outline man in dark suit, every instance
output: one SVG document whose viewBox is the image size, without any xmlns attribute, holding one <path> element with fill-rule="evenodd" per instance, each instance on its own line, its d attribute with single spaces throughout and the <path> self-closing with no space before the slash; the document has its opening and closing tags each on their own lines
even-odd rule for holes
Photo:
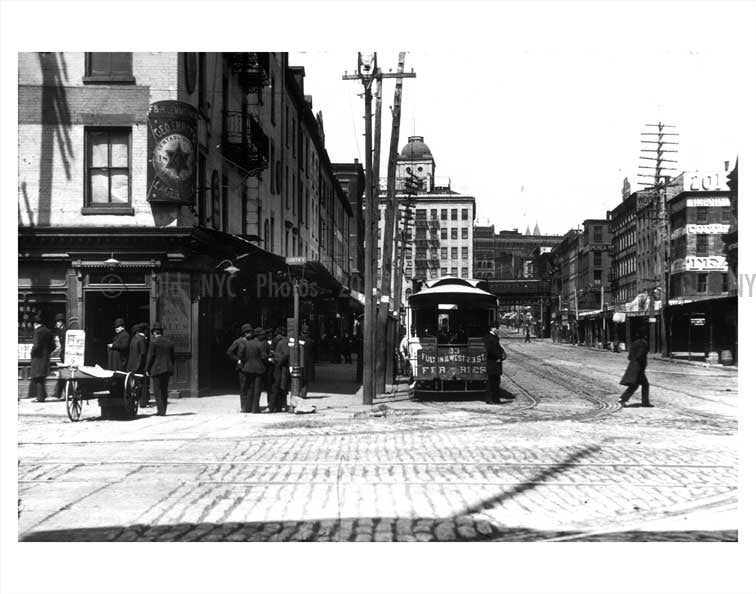
<svg viewBox="0 0 756 594">
<path fill-rule="evenodd" d="M 253 332 L 254 338 L 246 340 L 244 347 L 244 356 L 242 360 L 242 370 L 245 375 L 245 385 L 243 391 L 242 412 L 260 413 L 259 402 L 266 369 L 266 362 L 270 356 L 268 345 L 265 339 L 265 330 L 259 326 Z"/>
<path fill-rule="evenodd" d="M 225 353 L 234 364 L 238 375 L 240 390 L 240 405 L 243 412 L 245 405 L 246 377 L 242 369 L 246 341 L 253 337 L 253 330 L 251 324 L 246 323 L 241 326 L 241 335 L 236 339 L 232 343 Z"/>
<path fill-rule="evenodd" d="M 116 334 L 112 342 L 107 345 L 108 349 L 108 366 L 109 370 L 125 371 L 129 355 L 130 339 L 131 338 L 125 327 L 125 321 L 121 318 L 117 318 L 114 322 L 115 330 Z"/>
<path fill-rule="evenodd" d="M 621 385 L 627 386 L 627 388 L 620 397 L 619 402 L 623 407 L 627 406 L 627 402 L 640 384 L 641 388 L 641 406 L 646 407 L 653 407 L 649 399 L 649 384 L 645 372 L 647 365 L 647 356 L 649 349 L 645 329 L 641 329 L 638 334 L 637 338 L 631 343 L 628 353 L 629 362 L 626 370 L 620 382 Z"/>
<path fill-rule="evenodd" d="M 55 323 L 55 329 L 53 330 L 61 364 L 65 364 L 65 344 L 67 329 L 65 322 L 65 314 L 60 313 L 56 314 Z M 63 397 L 63 393 L 66 383 L 65 379 L 59 377 L 56 383 L 55 390 L 55 397 L 59 399 Z M 64 372 L 60 371 L 61 375 Z"/>
<path fill-rule="evenodd" d="M 285 331 L 282 327 L 278 327 L 272 342 L 274 346 L 272 355 L 274 363 L 273 376 L 272 394 L 269 401 L 269 412 L 281 412 L 287 410 L 287 394 L 289 383 L 289 352 L 288 339 L 285 335 Z"/>
<path fill-rule="evenodd" d="M 167 337 L 163 336 L 163 327 L 159 324 L 155 324 L 152 329 L 152 339 L 149 345 L 145 367 L 147 374 L 152 378 L 158 416 L 165 416 L 168 402 L 168 385 L 170 377 L 173 373 L 175 361 L 174 345 Z"/>
<path fill-rule="evenodd" d="M 300 386 L 300 392 L 299 397 L 306 398 L 308 393 L 309 383 L 314 380 L 315 370 L 314 362 L 315 356 L 315 347 L 314 342 L 311 337 L 309 331 L 303 329 L 300 340 L 300 364 L 302 371 Z"/>
<path fill-rule="evenodd" d="M 125 371 L 140 374 L 144 374 L 146 358 L 148 348 L 146 335 L 148 326 L 145 322 L 134 325 L 134 333 L 130 341 L 129 354 Z M 149 403 L 149 391 L 148 382 L 144 382 L 140 396 L 139 405 L 142 408 L 146 408 Z"/>
<path fill-rule="evenodd" d="M 492 325 L 489 331 L 483 338 L 484 345 L 486 350 L 486 371 L 488 379 L 487 396 L 486 404 L 497 404 L 501 403 L 500 397 L 501 367 L 501 361 L 506 359 L 507 355 L 501 346 L 498 332 L 499 324 L 496 320 Z"/>
<path fill-rule="evenodd" d="M 37 402 L 44 402 L 47 396 L 45 386 L 46 378 L 50 370 L 50 357 L 55 348 L 55 337 L 52 331 L 46 327 L 42 321 L 41 317 L 38 313 L 33 320 L 34 331 L 32 348 L 30 355 L 30 375 L 29 398 L 35 398 Z"/>
</svg>

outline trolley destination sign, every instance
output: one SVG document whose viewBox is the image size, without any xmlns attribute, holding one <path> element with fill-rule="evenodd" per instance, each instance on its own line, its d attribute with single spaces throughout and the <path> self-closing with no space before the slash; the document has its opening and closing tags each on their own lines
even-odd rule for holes
<svg viewBox="0 0 756 594">
<path fill-rule="evenodd" d="M 429 344 L 423 344 L 422 349 L 417 352 L 417 379 L 468 380 L 486 380 L 486 357 L 485 348 L 481 345 L 467 345 L 463 347 L 446 347 Z"/>
</svg>

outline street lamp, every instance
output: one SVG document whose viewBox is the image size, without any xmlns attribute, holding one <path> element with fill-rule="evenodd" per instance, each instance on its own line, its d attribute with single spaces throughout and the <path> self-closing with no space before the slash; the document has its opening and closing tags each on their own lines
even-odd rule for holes
<svg viewBox="0 0 756 594">
<path fill-rule="evenodd" d="M 227 259 L 222 260 L 215 268 L 220 268 L 223 264 L 228 263 L 228 266 L 224 267 L 224 272 L 225 272 L 233 276 L 241 270 L 233 264 L 231 260 Z"/>
<path fill-rule="evenodd" d="M 103 263 L 108 266 L 116 266 L 120 264 L 120 261 L 114 258 L 114 254 L 115 253 L 111 252 L 111 257 L 105 260 Z"/>
</svg>

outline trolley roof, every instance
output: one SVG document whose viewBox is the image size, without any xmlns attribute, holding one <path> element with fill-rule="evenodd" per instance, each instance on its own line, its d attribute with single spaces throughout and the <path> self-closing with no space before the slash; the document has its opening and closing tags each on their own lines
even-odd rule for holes
<svg viewBox="0 0 756 594">
<path fill-rule="evenodd" d="M 408 300 L 411 306 L 424 304 L 428 305 L 441 302 L 450 303 L 459 301 L 463 301 L 467 304 L 489 305 L 496 306 L 497 301 L 496 296 L 491 293 L 478 288 L 472 285 L 472 283 L 464 279 L 450 278 L 445 278 L 439 280 L 431 287 L 422 290 L 410 296 Z"/>
</svg>

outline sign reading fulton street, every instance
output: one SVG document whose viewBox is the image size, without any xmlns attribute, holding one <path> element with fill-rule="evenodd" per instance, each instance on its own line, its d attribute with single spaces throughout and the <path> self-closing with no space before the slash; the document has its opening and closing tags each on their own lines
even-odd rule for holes
<svg viewBox="0 0 756 594">
<path fill-rule="evenodd" d="M 148 191 L 147 198 L 149 202 L 194 203 L 194 189 L 197 135 L 197 113 L 194 107 L 179 101 L 166 100 L 151 104 L 148 117 L 149 129 Z"/>
</svg>

